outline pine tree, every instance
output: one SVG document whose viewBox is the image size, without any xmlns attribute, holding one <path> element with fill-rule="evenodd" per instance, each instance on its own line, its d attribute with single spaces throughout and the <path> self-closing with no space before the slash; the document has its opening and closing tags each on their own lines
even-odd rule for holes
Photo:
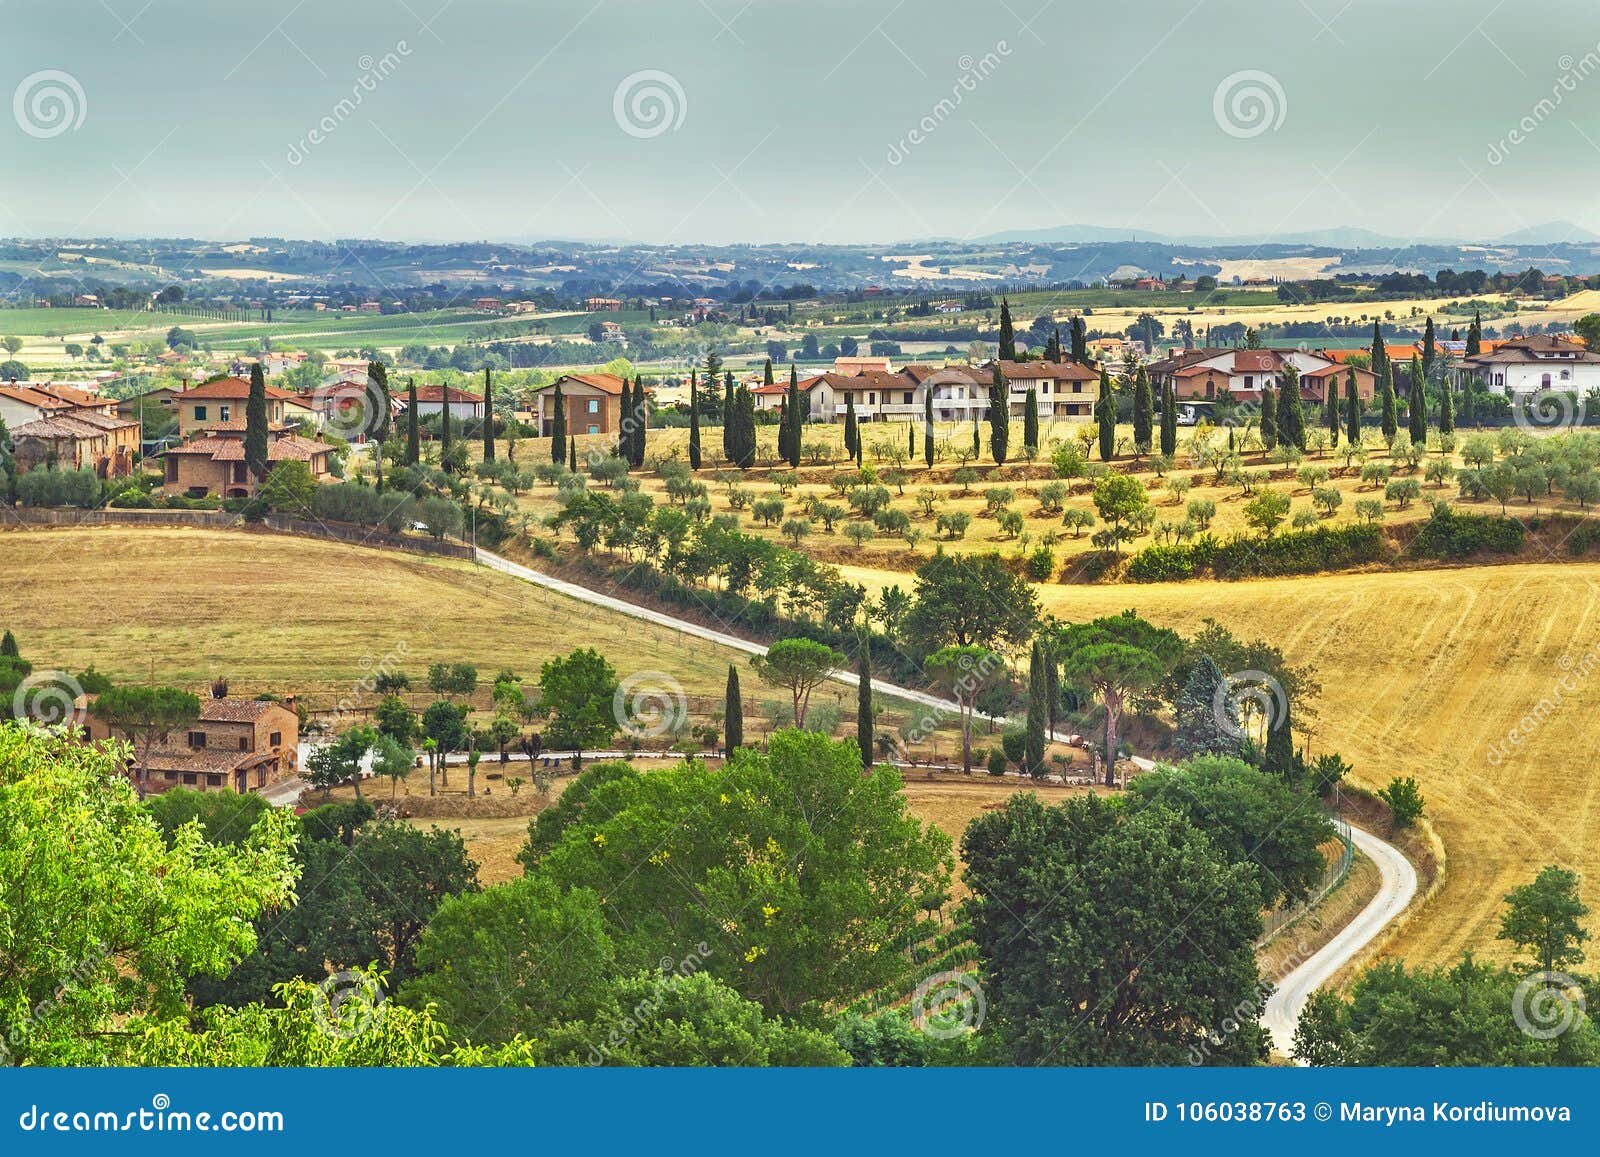
<svg viewBox="0 0 1600 1157">
<path fill-rule="evenodd" d="M 1045 750 L 1048 715 L 1048 695 L 1044 656 L 1040 643 L 1035 639 L 1031 650 L 1025 735 L 1025 763 L 1028 774 L 1036 778 L 1043 777 L 1045 770 Z"/>
<path fill-rule="evenodd" d="M 372 440 L 381 445 L 389 440 L 392 414 L 391 397 L 388 384 L 386 365 L 381 361 L 376 360 L 368 364 L 367 372 L 369 381 L 375 388 L 372 401 L 377 411 L 372 417 L 370 424 Z"/>
<path fill-rule="evenodd" d="M 1386 444 L 1392 444 L 1398 431 L 1397 404 L 1392 365 L 1385 361 L 1383 374 L 1379 377 L 1380 391 L 1381 428 Z"/>
<path fill-rule="evenodd" d="M 1037 388 L 1030 386 L 1026 395 L 1024 421 L 1024 447 L 1031 454 L 1037 454 L 1039 447 L 1039 439 L 1040 435 L 1038 413 Z"/>
<path fill-rule="evenodd" d="M 448 472 L 452 469 L 450 462 L 452 447 L 452 417 L 449 385 L 445 383 L 440 387 L 442 392 L 440 450 L 441 454 L 441 467 Z"/>
<path fill-rule="evenodd" d="M 0 658 L 19 659 L 20 655 L 19 647 L 12 632 L 8 628 L 0 638 Z"/>
<path fill-rule="evenodd" d="M 857 728 L 857 740 L 864 769 L 873 767 L 874 719 L 871 683 L 872 679 L 872 668 L 869 648 L 866 639 L 862 637 L 858 651 L 857 671 L 858 683 Z"/>
<path fill-rule="evenodd" d="M 1108 371 L 1102 367 L 1095 410 L 1098 435 L 1098 444 L 1101 460 L 1109 462 L 1115 457 L 1115 433 L 1117 414 L 1117 403 L 1113 391 Z"/>
<path fill-rule="evenodd" d="M 552 403 L 554 410 L 552 421 L 551 448 L 552 462 L 558 465 L 563 464 L 567 458 L 567 408 L 558 382 L 553 392 Z"/>
<path fill-rule="evenodd" d="M 408 383 L 407 439 L 406 464 L 412 466 L 417 465 L 420 460 L 420 436 L 417 392 L 414 378 L 409 378 Z"/>
<path fill-rule="evenodd" d="M 1148 454 L 1151 449 L 1154 417 L 1152 391 L 1146 370 L 1141 366 L 1137 372 L 1134 393 L 1133 427 L 1135 451 L 1136 455 Z"/>
<path fill-rule="evenodd" d="M 1261 392 L 1260 411 L 1260 433 L 1263 449 L 1269 452 L 1276 448 L 1278 442 L 1277 393 L 1268 386 L 1264 386 Z"/>
<path fill-rule="evenodd" d="M 1414 354 L 1411 364 L 1411 382 L 1408 392 L 1408 412 L 1410 437 L 1414 446 L 1425 447 L 1427 438 L 1427 408 L 1424 363 Z"/>
<path fill-rule="evenodd" d="M 1361 440 L 1361 405 L 1358 393 L 1356 374 L 1353 367 L 1348 373 L 1345 390 L 1345 406 L 1346 436 L 1351 445 L 1358 445 Z"/>
<path fill-rule="evenodd" d="M 269 425 L 264 372 L 259 361 L 251 367 L 250 383 L 245 412 L 246 428 L 243 446 L 243 453 L 246 466 L 251 478 L 258 484 L 265 478 L 269 463 Z"/>
<path fill-rule="evenodd" d="M 688 456 L 691 469 L 696 471 L 701 468 L 702 460 L 700 422 L 700 409 L 698 399 L 698 386 L 695 372 L 691 369 L 689 435 Z"/>
<path fill-rule="evenodd" d="M 999 331 L 998 358 L 1002 361 L 1015 361 L 1016 352 L 1013 325 L 1008 302 L 1003 297 L 1001 309 Z"/>
<path fill-rule="evenodd" d="M 1323 382 L 1325 391 L 1323 409 L 1324 424 L 1329 434 L 1331 448 L 1337 448 L 1341 430 L 1339 399 L 1336 379 L 1329 375 Z"/>
<path fill-rule="evenodd" d="M 484 373 L 483 424 L 482 434 L 483 440 L 483 461 L 487 463 L 495 461 L 495 447 L 492 382 L 490 368 L 485 366 Z M 626 381 L 624 381 L 624 390 L 626 390 Z"/>
<path fill-rule="evenodd" d="M 730 663 L 728 670 L 725 697 L 724 716 L 725 748 L 730 753 L 737 748 L 743 746 L 743 727 L 741 691 L 737 669 Z"/>
<path fill-rule="evenodd" d="M 1009 443 L 1009 403 L 1007 395 L 1007 386 L 998 362 L 992 367 L 992 378 L 989 395 L 989 411 L 991 452 L 997 465 L 1005 465 Z"/>
<path fill-rule="evenodd" d="M 787 398 L 787 420 L 790 426 L 787 461 L 792 468 L 798 468 L 801 459 L 802 421 L 801 399 L 799 394 L 797 369 L 792 363 Z M 770 359 L 768 365 L 770 373 Z"/>
<path fill-rule="evenodd" d="M 1284 367 L 1283 384 L 1279 390 L 1277 418 L 1279 441 L 1285 444 L 1291 444 L 1304 452 L 1306 444 L 1306 429 L 1304 412 L 1300 389 L 1298 369 L 1291 363 L 1286 363 Z"/>
<path fill-rule="evenodd" d="M 925 387 L 924 412 L 924 454 L 925 466 L 931 470 L 934 463 L 935 455 L 933 390 L 932 385 Z"/>
<path fill-rule="evenodd" d="M 1175 722 L 1174 747 L 1182 758 L 1213 755 L 1238 757 L 1242 744 L 1227 730 L 1242 731 L 1236 708 L 1226 695 L 1218 695 L 1224 681 L 1223 673 L 1211 657 L 1203 654 L 1198 658 L 1175 703 Z"/>
<path fill-rule="evenodd" d="M 1169 378 L 1164 382 L 1162 394 L 1162 406 L 1160 424 L 1160 451 L 1164 456 L 1171 457 L 1176 454 L 1177 442 L 1177 423 L 1176 394 L 1174 382 Z"/>
</svg>

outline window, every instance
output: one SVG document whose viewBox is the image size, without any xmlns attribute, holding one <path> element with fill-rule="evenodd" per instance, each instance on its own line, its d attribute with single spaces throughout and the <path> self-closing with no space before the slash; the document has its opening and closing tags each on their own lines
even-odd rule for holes
<svg viewBox="0 0 1600 1157">
<path fill-rule="evenodd" d="M 249 738 L 241 736 L 238 740 L 238 750 L 241 752 L 248 752 L 250 749 L 249 742 Z"/>
<path fill-rule="evenodd" d="M 198 749 L 203 749 L 206 747 L 207 737 L 203 731 L 190 731 L 188 734 L 188 744 L 191 748 Z"/>
<path fill-rule="evenodd" d="M 1552 384 L 1552 376 L 1548 373 L 1544 373 L 1542 376 L 1542 388 L 1549 389 Z"/>
<path fill-rule="evenodd" d="M 219 774 L 208 774 L 207 779 L 208 785 L 214 787 L 220 786 L 222 782 L 222 776 Z"/>
<path fill-rule="evenodd" d="M 207 417 L 207 407 L 203 405 L 196 405 L 194 408 L 194 421 L 204 421 Z"/>
<path fill-rule="evenodd" d="M 195 773 L 183 773 L 181 778 L 183 783 L 186 785 L 196 785 L 198 777 Z"/>
<path fill-rule="evenodd" d="M 167 483 L 175 483 L 178 478 L 178 461 L 176 457 L 172 456 L 168 456 L 165 460 L 165 479 Z"/>
<path fill-rule="evenodd" d="M 282 742 L 282 736 L 281 732 L 272 732 L 269 736 L 269 746 L 275 748 L 281 746 Z"/>
<path fill-rule="evenodd" d="M 223 422 L 229 421 L 231 417 L 231 407 L 227 405 L 221 405 L 219 408 L 219 420 Z"/>
<path fill-rule="evenodd" d="M 599 399 L 592 399 L 587 402 L 587 412 L 591 414 L 595 414 L 599 413 Z"/>
<path fill-rule="evenodd" d="M 877 400 L 875 392 L 868 392 L 868 404 L 876 404 Z"/>
<path fill-rule="evenodd" d="M 913 392 L 907 390 L 903 395 L 903 400 L 904 404 L 912 404 L 913 400 Z"/>
<path fill-rule="evenodd" d="M 590 424 L 587 429 L 587 433 L 592 434 L 596 434 L 600 433 L 600 429 L 598 425 Z"/>
<path fill-rule="evenodd" d="M 1248 390 L 1254 388 L 1253 375 L 1245 375 L 1244 380 L 1244 388 Z"/>
</svg>

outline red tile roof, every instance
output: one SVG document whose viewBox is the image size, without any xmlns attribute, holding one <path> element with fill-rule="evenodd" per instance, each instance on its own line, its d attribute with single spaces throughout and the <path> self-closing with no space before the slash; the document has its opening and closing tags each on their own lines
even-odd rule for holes
<svg viewBox="0 0 1600 1157">
<path fill-rule="evenodd" d="M 1049 379 L 1073 381 L 1085 381 L 1098 380 L 1099 374 L 1077 363 L 1024 362 L 1002 361 L 1000 365 L 1003 376 L 1008 380 Z"/>
<path fill-rule="evenodd" d="M 762 385 L 753 389 L 751 393 L 763 395 L 785 394 L 789 387 L 788 381 L 774 383 L 774 385 Z M 797 384 L 798 392 L 805 393 L 824 380 L 822 375 L 814 375 L 809 377 L 799 378 Z"/>
<path fill-rule="evenodd" d="M 236 377 L 223 377 L 202 384 L 185 391 L 177 396 L 182 400 L 247 400 L 250 392 L 250 382 Z M 265 388 L 265 396 L 270 399 L 284 399 L 294 396 L 289 391 L 267 384 Z"/>
<path fill-rule="evenodd" d="M 537 389 L 533 393 L 542 393 L 566 382 L 573 381 L 592 387 L 608 394 L 620 397 L 624 381 L 621 376 L 600 372 L 591 373 L 569 373 L 561 375 L 556 381 Z"/>
<path fill-rule="evenodd" d="M 422 386 L 417 389 L 417 399 L 419 403 L 425 402 L 443 404 L 447 393 L 451 404 L 475 404 L 483 402 L 482 396 L 453 387 L 435 384 Z"/>
<path fill-rule="evenodd" d="M 244 461 L 243 439 L 202 437 L 167 450 L 166 454 L 194 454 L 209 457 L 216 461 Z M 332 446 L 293 435 L 286 435 L 268 443 L 268 462 L 287 460 L 309 461 L 318 454 L 333 451 Z"/>
</svg>

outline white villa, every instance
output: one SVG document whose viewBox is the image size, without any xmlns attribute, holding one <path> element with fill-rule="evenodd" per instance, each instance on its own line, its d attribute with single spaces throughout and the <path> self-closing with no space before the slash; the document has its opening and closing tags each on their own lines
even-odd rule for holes
<svg viewBox="0 0 1600 1157">
<path fill-rule="evenodd" d="M 1535 336 L 1508 341 L 1489 352 L 1464 358 L 1455 370 L 1458 380 L 1473 377 L 1487 390 L 1508 395 L 1527 395 L 1546 390 L 1571 391 L 1581 396 L 1600 387 L 1600 353 L 1592 352 L 1580 343 L 1557 336 Z"/>
<path fill-rule="evenodd" d="M 935 421 L 968 421 L 987 412 L 994 362 L 982 366 L 909 364 L 896 371 L 871 369 L 852 374 L 829 372 L 800 379 L 796 385 L 806 403 L 808 421 L 844 422 L 849 398 L 858 421 L 911 421 L 923 417 L 926 397 L 932 393 Z M 1037 411 L 1042 420 L 1090 421 L 1098 394 L 1099 374 L 1076 363 L 998 362 L 1007 390 L 1010 415 L 1015 419 L 1024 416 L 1028 389 L 1035 388 Z M 778 410 L 788 389 L 786 381 L 753 390 L 759 409 Z"/>
</svg>

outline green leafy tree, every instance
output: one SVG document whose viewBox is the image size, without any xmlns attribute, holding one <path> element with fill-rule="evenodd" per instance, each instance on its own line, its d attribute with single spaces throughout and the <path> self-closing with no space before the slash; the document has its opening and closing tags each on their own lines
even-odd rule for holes
<svg viewBox="0 0 1600 1157">
<path fill-rule="evenodd" d="M 790 691 L 792 703 L 792 718 L 797 728 L 804 728 L 812 691 L 846 663 L 846 657 L 822 643 L 802 638 L 792 638 L 778 641 L 770 646 L 766 654 L 752 659 L 751 666 L 764 683 Z"/>
<path fill-rule="evenodd" d="M 200 701 L 194 694 L 172 687 L 126 685 L 112 688 L 98 696 L 92 708 L 94 715 L 105 723 L 112 732 L 121 734 L 133 745 L 135 756 L 134 768 L 141 798 L 147 789 L 149 760 L 154 745 L 200 718 Z"/>
<path fill-rule="evenodd" d="M 872 767 L 874 743 L 874 716 L 872 688 L 872 665 L 868 639 L 863 637 L 857 653 L 856 671 L 858 688 L 857 719 L 857 744 L 861 754 L 862 766 Z"/>
<path fill-rule="evenodd" d="M 1182 642 L 1174 631 L 1155 627 L 1129 610 L 1119 615 L 1099 618 L 1090 622 L 1068 626 L 1061 631 L 1056 647 L 1064 678 L 1071 685 L 1081 688 L 1100 702 L 1105 712 L 1104 753 L 1106 785 L 1114 786 L 1120 720 L 1132 704 L 1160 683 L 1181 654 Z"/>
<path fill-rule="evenodd" d="M 1583 945 L 1589 935 L 1581 925 L 1582 918 L 1588 914 L 1588 908 L 1579 900 L 1577 873 L 1550 864 L 1541 870 L 1533 882 L 1516 887 L 1505 896 L 1507 910 L 1502 917 L 1497 939 L 1509 941 L 1525 954 L 1531 966 L 1545 973 L 1569 969 L 1584 961 Z"/>
<path fill-rule="evenodd" d="M 982 814 L 969 825 L 962 841 L 973 940 L 980 960 L 989 1018 L 1009 1064 L 1152 1065 L 1257 1063 L 1265 1057 L 1265 1035 L 1258 1020 L 1263 1000 L 1253 944 L 1261 929 L 1261 899 L 1251 867 L 1231 862 L 1184 817 L 1162 806 L 1127 810 L 1088 795 L 1049 809 L 1032 794 L 1013 796 L 1002 809 Z M 1223 1035 L 1216 1027 L 1225 1023 L 1236 1029 Z"/>
<path fill-rule="evenodd" d="M 1415 778 L 1396 776 L 1387 785 L 1376 793 L 1390 807 L 1394 826 L 1400 830 L 1409 827 L 1423 814 L 1425 803 Z"/>
<path fill-rule="evenodd" d="M 1109 473 L 1097 480 L 1092 499 L 1101 521 L 1107 524 L 1110 541 L 1119 555 L 1129 525 L 1150 505 L 1147 491 L 1142 481 L 1132 475 L 1117 473 Z"/>
<path fill-rule="evenodd" d="M 1004 643 L 1018 644 L 1029 639 L 1037 626 L 1039 613 L 1037 597 L 1027 583 L 1010 569 L 998 554 L 947 554 L 940 550 L 918 568 L 903 634 L 914 652 L 929 653 L 947 645 L 996 647 Z"/>
<path fill-rule="evenodd" d="M 546 660 L 541 667 L 538 711 L 550 721 L 545 741 L 552 748 L 571 748 L 575 753 L 575 762 L 581 762 L 582 750 L 598 747 L 610 741 L 621 727 L 616 704 L 618 685 L 615 668 L 593 648 L 575 650 L 565 657 Z"/>
<path fill-rule="evenodd" d="M 274 464 L 258 488 L 257 497 L 272 510 L 304 516 L 310 513 L 318 485 L 306 462 L 295 460 L 285 460 Z"/>
</svg>

